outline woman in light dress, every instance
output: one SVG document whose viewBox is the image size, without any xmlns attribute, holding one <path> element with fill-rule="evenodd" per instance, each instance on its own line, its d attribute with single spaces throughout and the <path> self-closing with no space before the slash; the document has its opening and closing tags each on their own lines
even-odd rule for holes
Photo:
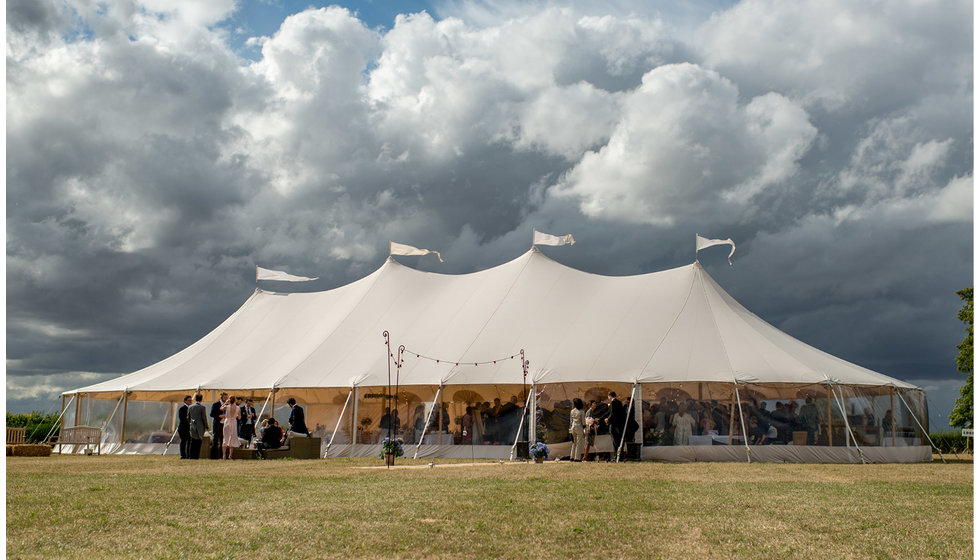
<svg viewBox="0 0 980 560">
<path fill-rule="evenodd" d="M 597 402 L 593 400 L 589 402 L 589 406 L 585 413 L 585 428 L 586 432 L 585 441 L 585 451 L 583 460 L 588 461 L 590 449 L 595 446 L 595 441 L 597 433 L 598 423 L 596 416 Z"/>
<path fill-rule="evenodd" d="M 573 440 L 570 456 L 570 461 L 581 461 L 581 454 L 585 439 L 585 423 L 584 402 L 579 398 L 574 398 L 573 403 L 573 407 L 570 412 L 570 425 L 569 432 L 572 436 Z"/>
<path fill-rule="evenodd" d="M 240 414 L 239 408 L 236 404 L 237 397 L 235 398 L 229 398 L 228 402 L 221 407 L 223 414 L 223 458 L 229 461 L 232 457 L 232 449 L 240 446 L 240 441 L 238 437 L 238 421 Z"/>
<path fill-rule="evenodd" d="M 694 418 L 687 412 L 687 403 L 681 403 L 677 412 L 672 416 L 671 421 L 675 428 L 674 435 L 674 445 L 689 445 L 689 439 L 693 432 L 696 422 Z"/>
</svg>

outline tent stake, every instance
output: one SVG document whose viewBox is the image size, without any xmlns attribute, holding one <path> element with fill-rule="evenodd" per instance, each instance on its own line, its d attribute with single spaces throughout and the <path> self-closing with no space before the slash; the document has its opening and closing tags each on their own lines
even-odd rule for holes
<svg viewBox="0 0 980 560">
<path fill-rule="evenodd" d="M 327 457 L 337 432 L 342 422 L 343 417 L 346 411 L 348 405 L 354 392 L 353 386 L 349 393 L 341 412 L 334 430 L 331 435 L 330 441 L 328 443 L 325 450 L 323 458 Z"/>
<path fill-rule="evenodd" d="M 745 444 L 747 458 L 747 462 L 751 463 L 750 447 L 748 441 L 748 435 L 746 430 L 744 417 L 742 411 L 740 398 L 737 380 L 734 384 L 735 393 L 738 404 L 738 408 L 739 416 L 743 439 L 743 443 Z"/>
<path fill-rule="evenodd" d="M 914 412 L 899 391 L 898 393 L 899 397 L 908 410 L 911 416 L 932 446 L 939 454 L 944 464 L 946 464 L 944 457 L 938 447 L 934 443 L 929 435 L 917 418 Z M 894 425 L 894 413 L 893 411 L 893 423 Z M 895 430 L 893 425 L 893 434 Z"/>
<path fill-rule="evenodd" d="M 443 387 L 444 386 L 440 385 L 435 396 L 431 407 L 428 414 L 426 416 L 422 431 L 414 454 L 413 459 L 417 459 L 421 445 L 434 409 L 440 397 Z"/>
</svg>

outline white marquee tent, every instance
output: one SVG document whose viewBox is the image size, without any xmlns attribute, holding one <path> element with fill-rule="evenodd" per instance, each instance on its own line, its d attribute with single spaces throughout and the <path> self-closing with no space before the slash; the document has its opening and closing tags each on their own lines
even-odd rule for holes
<svg viewBox="0 0 980 560">
<path fill-rule="evenodd" d="M 417 271 L 390 258 L 371 275 L 339 288 L 316 293 L 285 293 L 257 289 L 241 308 L 206 336 L 177 354 L 129 375 L 64 393 L 64 399 L 75 398 L 74 422 L 111 426 L 123 401 L 121 444 L 125 439 L 125 409 L 139 403 L 163 403 L 173 427 L 172 411 L 186 393 L 226 391 L 251 396 L 271 410 L 291 395 L 310 409 L 308 414 L 323 435 L 325 454 L 376 455 L 381 411 L 396 373 L 399 385 L 396 409 L 407 419 L 400 428 L 417 441 L 416 453 L 433 456 L 474 455 L 493 457 L 509 454 L 514 425 L 503 441 L 467 441 L 460 424 L 468 407 L 514 395 L 534 411 L 530 439 L 550 438 L 553 456 L 567 449 L 560 426 L 542 435 L 540 424 L 557 425 L 571 398 L 594 396 L 612 389 L 636 402 L 634 415 L 642 424 L 635 442 L 664 439 L 651 431 L 660 399 L 708 403 L 728 416 L 714 438 L 737 444 L 744 423 L 743 400 L 799 402 L 810 396 L 819 404 L 825 441 L 793 446 L 685 445 L 643 445 L 642 456 L 675 460 L 917 461 L 931 459 L 930 449 L 923 444 L 924 395 L 919 388 L 827 354 L 785 334 L 742 307 L 712 279 L 698 262 L 666 271 L 621 277 L 595 275 L 564 266 L 533 248 L 516 259 L 493 268 L 469 274 L 451 275 Z M 393 367 L 382 333 L 388 330 L 393 346 L 406 346 L 402 368 Z M 414 432 L 421 419 L 423 431 L 436 415 L 437 439 Z M 880 424 L 886 408 L 894 419 L 888 434 Z M 100 412 L 89 412 L 93 400 L 111 403 Z M 522 349 L 530 363 L 526 380 L 519 357 Z M 140 446 L 119 445 L 120 452 L 131 452 Z"/>
</svg>

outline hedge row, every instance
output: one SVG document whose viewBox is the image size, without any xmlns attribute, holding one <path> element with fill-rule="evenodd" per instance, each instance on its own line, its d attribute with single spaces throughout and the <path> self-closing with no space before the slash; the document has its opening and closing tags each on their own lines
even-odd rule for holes
<svg viewBox="0 0 980 560">
<path fill-rule="evenodd" d="M 40 443 L 58 420 L 58 414 L 47 414 L 36 411 L 24 414 L 13 414 L 7 411 L 6 418 L 6 427 L 22 427 L 26 429 L 25 437 L 27 443 Z"/>
<path fill-rule="evenodd" d="M 962 436 L 960 431 L 946 431 L 948 432 L 930 433 L 930 437 L 938 449 L 944 453 L 959 453 L 965 451 L 968 445 L 968 438 Z M 969 442 L 970 449 L 973 449 L 973 442 Z"/>
</svg>

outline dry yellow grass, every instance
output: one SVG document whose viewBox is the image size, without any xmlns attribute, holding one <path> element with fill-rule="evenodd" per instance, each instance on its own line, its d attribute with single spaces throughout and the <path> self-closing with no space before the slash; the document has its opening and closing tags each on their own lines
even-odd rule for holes
<svg viewBox="0 0 980 560">
<path fill-rule="evenodd" d="M 178 461 L 175 457 L 119 456 L 87 457 L 7 458 L 7 558 L 357 558 L 361 557 L 466 558 L 572 558 L 592 556 L 638 558 L 972 558 L 973 463 L 896 465 L 667 464 L 484 464 L 457 468 L 385 469 L 351 468 L 378 465 L 379 459 L 245 462 Z M 425 465 L 428 461 L 399 460 L 400 465 Z"/>
</svg>

